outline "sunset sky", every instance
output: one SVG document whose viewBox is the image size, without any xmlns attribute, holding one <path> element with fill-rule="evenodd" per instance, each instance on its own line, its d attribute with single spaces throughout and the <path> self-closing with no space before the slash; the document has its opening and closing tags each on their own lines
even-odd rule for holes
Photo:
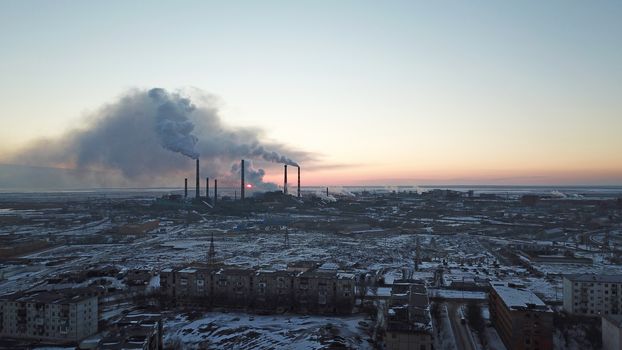
<svg viewBox="0 0 622 350">
<path fill-rule="evenodd" d="M 66 130 L 81 127 L 90 113 L 132 88 L 199 89 L 214 96 L 224 121 L 228 125 L 263 128 L 265 138 L 314 155 L 318 159 L 306 168 L 305 185 L 405 184 L 599 184 L 622 185 L 622 1 L 150 1 L 0 1 L 0 163 L 6 162 L 11 154 L 41 137 L 61 137 Z M 275 168 L 267 177 L 278 183 L 282 174 Z"/>
</svg>

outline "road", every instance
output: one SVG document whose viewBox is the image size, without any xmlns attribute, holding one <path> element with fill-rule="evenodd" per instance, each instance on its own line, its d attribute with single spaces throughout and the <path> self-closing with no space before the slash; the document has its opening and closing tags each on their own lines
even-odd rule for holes
<svg viewBox="0 0 622 350">
<path fill-rule="evenodd" d="M 459 350 L 475 350 L 476 348 L 473 343 L 472 337 L 470 333 L 469 329 L 467 325 L 461 323 L 461 319 L 458 310 L 462 304 L 456 303 L 447 303 L 448 314 L 453 333 Z"/>
</svg>

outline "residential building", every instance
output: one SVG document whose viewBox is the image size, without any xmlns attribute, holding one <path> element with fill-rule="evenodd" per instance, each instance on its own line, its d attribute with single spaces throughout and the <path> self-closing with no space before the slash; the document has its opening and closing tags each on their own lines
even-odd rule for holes
<svg viewBox="0 0 622 350">
<path fill-rule="evenodd" d="M 0 297 L 0 337 L 24 339 L 32 339 L 44 341 L 64 343 L 76 342 L 97 332 L 98 326 L 98 297 L 89 289 L 64 289 L 66 290 L 42 291 L 31 293 L 16 293 Z"/>
<path fill-rule="evenodd" d="M 618 315 L 622 314 L 622 275 L 573 274 L 575 275 L 564 275 L 563 280 L 563 308 L 567 313 L 591 316 L 597 316 Z"/>
<path fill-rule="evenodd" d="M 294 271 L 281 270 L 269 270 L 264 269 L 256 271 L 255 275 L 253 289 L 255 293 L 254 307 L 259 311 L 268 311 L 275 310 L 278 312 L 293 311 L 293 305 L 294 279 L 295 275 Z"/>
<path fill-rule="evenodd" d="M 224 267 L 213 273 L 213 300 L 215 305 L 234 307 L 245 307 L 250 306 L 251 301 L 254 296 L 253 290 L 254 280 L 254 275 L 255 271 L 251 269 L 231 267 Z"/>
<path fill-rule="evenodd" d="M 183 268 L 167 268 L 160 271 L 160 285 L 161 293 L 170 297 L 173 302 L 187 304 L 203 304 L 254 309 L 260 312 L 275 312 L 296 311 L 306 313 L 350 313 L 353 307 L 355 299 L 354 290 L 354 274 L 339 271 L 336 266 L 329 268 L 318 268 L 318 264 L 297 264 L 281 269 L 261 269 L 257 270 L 230 266 L 203 265 L 195 265 Z"/>
<path fill-rule="evenodd" d="M 602 344 L 602 350 L 622 350 L 622 315 L 606 315 L 601 318 Z"/>
<path fill-rule="evenodd" d="M 489 308 L 491 321 L 508 350 L 546 350 L 553 349 L 553 312 L 546 304 L 531 291 L 510 284 L 500 283 L 491 283 L 491 289 L 489 295 Z"/>
<path fill-rule="evenodd" d="M 422 350 L 433 350 L 433 331 L 429 308 L 429 300 L 427 294 L 427 290 L 423 281 L 417 280 L 396 280 L 393 285 L 387 313 L 387 326 L 385 340 L 386 349 L 391 350 L 407 350 L 411 349 Z"/>
</svg>

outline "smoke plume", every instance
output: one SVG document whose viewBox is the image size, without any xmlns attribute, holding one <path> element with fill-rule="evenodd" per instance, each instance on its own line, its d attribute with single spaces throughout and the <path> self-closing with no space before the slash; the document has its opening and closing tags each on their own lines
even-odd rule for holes
<svg viewBox="0 0 622 350">
<path fill-rule="evenodd" d="M 233 179 L 235 171 L 231 164 L 237 164 L 242 157 L 268 167 L 270 163 L 279 163 L 297 166 L 292 156 L 305 160 L 311 158 L 308 153 L 292 150 L 282 144 L 264 142 L 261 129 L 232 127 L 223 122 L 216 107 L 209 104 L 196 105 L 187 97 L 158 88 L 147 90 L 131 90 L 112 103 L 104 106 L 86 117 L 86 127 L 69 131 L 59 138 L 38 140 L 10 157 L 9 162 L 21 165 L 59 167 L 94 173 L 104 173 L 107 181 L 112 178 L 110 172 L 117 174 L 118 183 L 130 184 L 166 185 L 179 182 L 181 174 L 193 175 L 193 164 L 187 157 L 194 159 L 201 156 L 202 176 Z M 255 176 L 256 184 L 260 184 L 265 173 L 263 169 L 254 169 L 246 176 Z M 104 183 L 109 186 L 114 184 Z"/>
<path fill-rule="evenodd" d="M 195 108 L 188 99 L 182 98 L 171 99 L 165 90 L 157 88 L 149 90 L 148 95 L 157 105 L 155 117 L 155 128 L 161 142 L 162 146 L 171 151 L 183 154 L 193 159 L 198 158 L 198 153 L 193 149 L 198 141 L 197 137 L 191 134 L 194 128 L 194 124 L 189 120 L 188 115 L 192 113 Z"/>
<path fill-rule="evenodd" d="M 254 189 L 257 189 L 263 191 L 273 191 L 278 189 L 277 185 L 270 183 L 264 183 L 263 179 L 265 175 L 265 169 L 255 169 L 253 166 L 251 161 L 246 161 L 245 166 L 245 182 L 252 185 Z M 240 177 L 241 169 L 239 163 L 234 163 L 231 168 L 231 173 L 236 175 L 238 179 Z"/>
</svg>

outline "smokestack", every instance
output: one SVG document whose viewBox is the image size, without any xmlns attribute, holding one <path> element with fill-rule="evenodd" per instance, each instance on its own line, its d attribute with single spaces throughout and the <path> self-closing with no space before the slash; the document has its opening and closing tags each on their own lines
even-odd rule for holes
<svg viewBox="0 0 622 350">
<path fill-rule="evenodd" d="M 197 158 L 196 161 L 196 179 L 195 183 L 196 187 L 195 192 L 195 198 L 198 199 L 200 198 L 200 191 L 199 164 L 199 158 Z"/>
<path fill-rule="evenodd" d="M 241 186 L 240 199 L 243 200 L 245 199 L 245 162 L 243 158 L 241 161 Z"/>
<path fill-rule="evenodd" d="M 213 203 L 215 206 L 217 201 L 218 195 L 217 179 L 214 179 L 214 198 Z"/>
<path fill-rule="evenodd" d="M 326 188 L 326 195 L 328 198 L 329 194 L 329 190 L 327 186 Z"/>
<path fill-rule="evenodd" d="M 284 167 L 284 180 L 283 193 L 286 194 L 288 193 L 288 189 L 287 188 L 288 184 L 287 175 L 287 164 L 285 164 Z"/>
<path fill-rule="evenodd" d="M 300 170 L 301 172 L 300 166 L 298 166 L 297 171 L 297 197 L 299 198 L 301 197 L 300 188 Z"/>
<path fill-rule="evenodd" d="M 206 177 L 206 198 L 209 202 L 209 177 Z"/>
<path fill-rule="evenodd" d="M 184 197 L 187 198 L 188 194 L 188 179 L 186 178 L 185 177 L 184 193 Z"/>
</svg>

